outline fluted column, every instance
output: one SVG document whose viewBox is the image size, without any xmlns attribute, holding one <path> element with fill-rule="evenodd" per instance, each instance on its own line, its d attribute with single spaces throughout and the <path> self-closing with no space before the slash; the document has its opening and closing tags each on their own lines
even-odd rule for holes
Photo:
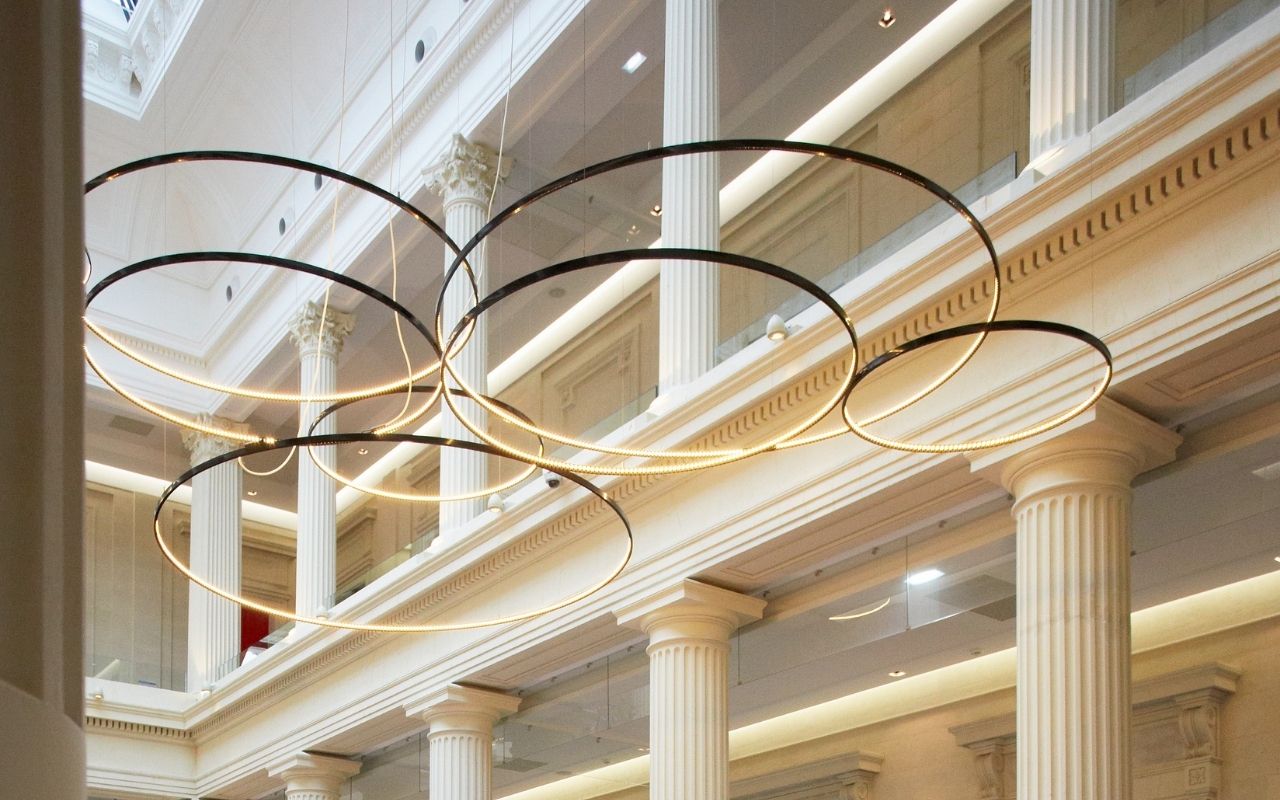
<svg viewBox="0 0 1280 800">
<path fill-rule="evenodd" d="M 361 770 L 360 762 L 339 757 L 302 752 L 279 762 L 269 769 L 269 775 L 283 779 L 286 785 L 286 800 L 339 800 L 342 784 Z"/>
<path fill-rule="evenodd" d="M 687 579 L 672 587 L 614 611 L 620 625 L 640 629 L 649 636 L 650 676 L 650 797 L 656 800 L 726 800 L 728 796 L 728 684 L 729 637 L 741 624 L 761 618 L 766 601 Z"/>
<path fill-rule="evenodd" d="M 1032 13 L 1030 103 L 1031 161 L 1088 132 L 1111 113 L 1114 53 L 1115 0 L 1032 0 Z"/>
<path fill-rule="evenodd" d="M 189 563 L 194 572 L 222 590 L 238 593 L 241 587 L 241 514 L 242 471 L 235 462 L 228 462 L 201 473 L 192 479 L 190 552 Z M 235 668 L 240 648 L 240 610 L 237 605 L 191 583 L 188 592 L 187 691 L 199 691 Z M 182 435 L 194 466 L 236 448 L 236 442 L 189 430 Z M 229 427 L 230 423 L 218 419 L 218 426 Z"/>
<path fill-rule="evenodd" d="M 311 616 L 326 615 L 336 593 L 336 482 L 321 470 L 306 453 L 299 453 L 298 463 L 296 579 L 295 607 L 298 614 Z M 337 388 L 337 361 L 343 342 L 354 328 L 354 316 L 316 302 L 309 302 L 291 319 L 289 332 L 300 353 L 300 392 L 309 396 L 335 392 Z M 302 403 L 300 411 L 300 431 L 305 434 L 321 411 L 330 404 L 325 402 Z M 331 469 L 336 467 L 336 453 L 333 447 L 314 448 L 315 457 Z M 332 416 L 322 421 L 313 431 L 316 435 L 336 432 L 336 419 Z"/>
<path fill-rule="evenodd" d="M 1127 800 L 1131 791 L 1130 732 L 1130 608 L 1129 555 L 1131 480 L 1141 472 L 1172 460 L 1180 437 L 1116 403 L 1105 400 L 1077 420 L 1042 437 L 974 459 L 975 468 L 997 477 L 1014 496 L 1017 556 L 1017 797 L 1050 800 Z"/>
<path fill-rule="evenodd" d="M 482 145 L 470 142 L 460 134 L 455 134 L 445 158 L 428 172 L 429 187 L 442 196 L 446 231 L 461 247 L 484 225 L 500 165 L 496 152 Z M 483 489 L 487 482 L 486 460 L 483 454 L 443 448 L 440 457 L 440 494 L 450 496 Z M 478 392 L 486 392 L 488 369 L 486 323 L 483 317 L 477 323 L 465 345 L 451 357 L 451 365 L 461 379 Z M 464 274 L 457 274 L 444 297 L 443 318 L 446 339 L 456 322 L 475 304 L 476 298 Z M 442 503 L 440 509 L 440 535 L 446 542 L 483 510 L 484 498 Z M 486 246 L 481 245 L 468 256 L 481 297 L 487 291 Z M 442 435 L 447 438 L 475 441 L 475 437 L 445 408 L 442 412 Z M 460 411 L 480 425 L 485 425 L 486 415 L 473 401 L 459 400 Z M 445 267 L 452 263 L 455 254 L 445 249 Z"/>
<path fill-rule="evenodd" d="M 718 2 L 714 0 L 666 0 L 663 141 L 665 145 L 717 139 L 719 126 L 718 73 Z M 660 268 L 659 381 L 661 393 L 697 378 L 713 366 L 718 330 L 719 285 L 716 265 L 666 260 Z M 719 249 L 719 175 L 717 154 L 666 158 L 662 165 L 662 238 L 663 246 Z"/>
<path fill-rule="evenodd" d="M 71 800 L 85 797 L 83 714 L 83 401 L 85 378 L 82 356 L 83 189 L 80 3 L 64 0 L 10 6 L 0 27 L 0 52 L 5 53 L 5 68 L 0 73 L 0 163 L 5 164 L 0 199 L 0 253 L 4 254 L 5 311 L 0 316 L 0 333 L 7 344 L 0 352 L 0 445 L 0 518 L 5 526 L 0 536 L 0 789 L 1 796 L 31 800 Z"/>
<path fill-rule="evenodd" d="M 429 763 L 428 796 L 433 800 L 491 800 L 491 788 L 493 725 L 498 719 L 516 712 L 520 702 L 519 698 L 493 691 L 460 685 L 451 685 L 405 707 L 407 715 L 424 719 L 428 723 Z"/>
</svg>

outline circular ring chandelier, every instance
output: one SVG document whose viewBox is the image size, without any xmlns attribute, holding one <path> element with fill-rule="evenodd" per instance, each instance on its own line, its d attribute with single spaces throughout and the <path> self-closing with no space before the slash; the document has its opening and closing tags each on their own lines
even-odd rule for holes
<svg viewBox="0 0 1280 800">
<path fill-rule="evenodd" d="M 556 472 L 560 477 L 586 490 L 615 514 L 624 532 L 624 551 L 607 570 L 605 575 L 584 588 L 552 603 L 533 609 L 481 620 L 447 623 L 409 624 L 347 621 L 307 615 L 247 598 L 241 594 L 216 585 L 196 572 L 174 551 L 164 533 L 161 519 L 164 508 L 175 491 L 196 476 L 222 464 L 250 455 L 286 448 L 312 448 L 358 443 L 393 442 L 462 450 L 493 456 L 504 456 L 501 451 L 480 443 L 413 434 L 338 433 L 282 439 L 272 445 L 243 447 L 206 460 L 186 471 L 162 491 L 153 516 L 153 531 L 157 544 L 166 560 L 193 583 L 235 604 L 301 623 L 372 632 L 442 632 L 487 627 L 530 619 L 570 605 L 588 597 L 610 584 L 628 565 L 634 549 L 634 539 L 630 523 L 621 507 L 605 492 L 584 478 L 570 471 Z"/>
<path fill-rule="evenodd" d="M 85 184 L 86 194 L 123 176 L 153 168 L 195 162 L 236 162 L 283 167 L 327 177 L 381 199 L 427 228 L 452 253 L 435 305 L 434 325 L 430 327 L 395 298 L 347 274 L 274 255 L 212 250 L 163 255 L 130 264 L 103 277 L 86 292 L 85 311 L 106 288 L 137 274 L 175 264 L 225 262 L 267 266 L 322 278 L 375 301 L 392 313 L 397 325 L 405 321 L 425 339 L 437 361 L 413 367 L 400 339 L 407 366 L 401 378 L 359 388 L 319 393 L 278 391 L 230 385 L 193 376 L 145 356 L 102 326 L 85 319 L 87 328 L 104 343 L 135 362 L 169 378 L 234 397 L 267 402 L 328 403 L 303 435 L 284 439 L 233 430 L 174 412 L 122 386 L 85 350 L 86 361 L 105 384 L 142 409 L 175 424 L 241 444 L 239 448 L 207 460 L 186 471 L 163 491 L 154 514 L 155 537 L 164 557 L 190 581 L 236 604 L 303 623 L 365 631 L 416 632 L 455 630 L 524 621 L 581 600 L 608 585 L 625 569 L 633 550 L 632 528 L 618 503 L 582 475 L 660 475 L 695 471 L 851 434 L 877 446 L 917 453 L 949 453 L 1002 446 L 1042 433 L 1084 412 L 1102 396 L 1112 377 L 1112 357 L 1103 341 L 1081 329 L 1055 322 L 997 319 L 1001 298 L 1001 268 L 994 244 L 975 214 L 953 194 L 930 179 L 899 164 L 868 154 L 828 145 L 761 139 L 728 139 L 654 148 L 610 159 L 573 172 L 528 193 L 494 215 L 461 247 L 420 209 L 372 183 L 330 167 L 288 157 L 240 151 L 212 150 L 177 152 L 137 160 L 108 171 Z M 539 283 L 588 269 L 640 260 L 709 264 L 738 268 L 792 285 L 829 310 L 848 337 L 847 369 L 833 392 L 787 429 L 757 444 L 734 448 L 651 449 L 603 444 L 545 428 L 517 408 L 483 393 L 460 377 L 451 362 L 469 343 L 481 316 L 510 295 Z M 397 500 L 432 503 L 472 499 L 516 487 L 541 467 L 586 490 L 615 513 L 625 532 L 625 551 L 597 581 L 561 600 L 540 608 L 473 622 L 411 624 L 383 621 L 364 622 L 305 615 L 253 600 L 210 582 L 177 557 L 160 527 L 161 513 L 178 487 L 216 466 L 266 452 L 303 448 L 329 477 L 362 493 Z M 860 366 L 856 325 L 840 302 L 812 281 L 783 266 L 729 252 L 678 247 L 616 250 L 560 261 L 532 271 L 481 297 L 468 257 L 502 226 L 540 200 L 595 176 L 669 158 L 728 152 L 783 152 L 851 164 L 883 172 L 929 192 L 958 215 L 976 235 L 992 271 L 990 303 L 981 322 L 958 325 L 913 338 Z M 944 386 L 969 364 L 990 335 L 1011 332 L 1048 334 L 1070 338 L 1094 350 L 1103 360 L 1103 375 L 1086 397 L 1071 408 L 1016 432 L 966 441 L 918 442 L 874 434 L 868 427 L 909 409 Z M 363 485 L 315 457 L 313 449 L 356 443 L 389 443 L 452 448 L 523 463 L 516 477 L 479 490 L 453 495 L 399 492 Z M 879 369 L 909 353 L 956 340 L 968 340 L 963 352 L 921 387 L 865 419 L 855 419 L 850 407 L 851 396 Z M 369 430 L 316 435 L 316 425 L 354 403 L 404 394 L 406 411 L 414 394 L 426 397 L 419 410 Z M 476 442 L 397 432 L 433 407 L 449 414 L 481 441 Z M 506 442 L 460 410 L 464 399 L 511 427 L 537 438 L 537 452 Z M 445 320 L 445 297 L 460 271 L 468 283 L 474 305 L 456 320 Z M 595 455 L 583 462 L 547 456 L 546 440 Z M 814 430 L 838 408 L 842 426 L 832 430 Z M 439 372 L 435 385 L 417 382 Z"/>
</svg>

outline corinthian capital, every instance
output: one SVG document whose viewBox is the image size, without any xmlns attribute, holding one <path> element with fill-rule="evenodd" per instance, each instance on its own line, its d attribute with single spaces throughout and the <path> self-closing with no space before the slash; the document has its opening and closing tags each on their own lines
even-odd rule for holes
<svg viewBox="0 0 1280 800">
<path fill-rule="evenodd" d="M 504 177 L 509 167 L 509 161 L 505 159 L 499 160 L 497 153 L 487 146 L 471 142 L 460 134 L 454 134 L 444 158 L 438 163 L 424 171 L 429 188 L 442 196 L 446 206 L 459 201 L 468 201 L 485 204 L 497 181 Z"/>
<path fill-rule="evenodd" d="M 228 452 L 244 445 L 225 438 L 194 430 L 184 430 L 182 434 L 183 441 L 190 454 L 193 467 L 210 459 Z M 205 425 L 236 431 L 246 431 L 246 426 L 206 414 L 202 414 L 197 417 L 197 421 Z"/>
<path fill-rule="evenodd" d="M 345 338 L 352 332 L 355 322 L 354 315 L 336 310 L 330 305 L 327 309 L 320 303 L 309 301 L 292 317 L 288 325 L 290 337 L 303 353 L 321 350 L 335 356 L 340 352 Z"/>
</svg>

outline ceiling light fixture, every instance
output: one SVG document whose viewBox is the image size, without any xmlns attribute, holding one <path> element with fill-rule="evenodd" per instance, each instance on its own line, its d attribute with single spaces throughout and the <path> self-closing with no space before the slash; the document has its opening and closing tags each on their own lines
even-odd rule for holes
<svg viewBox="0 0 1280 800">
<path fill-rule="evenodd" d="M 489 496 L 487 503 L 487 510 L 497 515 L 501 515 L 505 509 L 505 501 L 500 493 L 494 493 Z"/>
<path fill-rule="evenodd" d="M 363 456 L 368 454 L 369 452 L 368 448 L 361 447 L 357 450 L 357 454 Z"/>
<path fill-rule="evenodd" d="M 887 674 L 891 677 L 898 678 L 906 676 L 907 673 L 905 671 L 898 669 L 900 670 L 894 670 Z"/>
<path fill-rule="evenodd" d="M 906 583 L 913 586 L 920 585 L 931 582 L 943 576 L 944 572 L 935 568 L 929 568 L 918 572 L 909 574 L 905 580 Z"/>
<path fill-rule="evenodd" d="M 633 74 L 647 61 L 647 57 L 642 51 L 636 51 L 623 63 L 622 70 L 629 74 Z"/>
<path fill-rule="evenodd" d="M 788 337 L 789 333 L 787 326 L 779 314 L 773 314 L 768 320 L 766 327 L 766 335 L 769 340 L 776 342 L 782 341 Z"/>
<path fill-rule="evenodd" d="M 655 204 L 649 209 L 649 214 L 654 217 L 661 217 L 663 212 L 662 204 Z"/>
<path fill-rule="evenodd" d="M 246 494 L 251 497 L 254 497 L 258 495 L 258 491 L 250 489 L 251 490 L 247 490 Z"/>
<path fill-rule="evenodd" d="M 886 29 L 892 26 L 896 21 L 896 17 L 890 8 L 885 8 L 878 20 L 879 27 Z"/>
</svg>

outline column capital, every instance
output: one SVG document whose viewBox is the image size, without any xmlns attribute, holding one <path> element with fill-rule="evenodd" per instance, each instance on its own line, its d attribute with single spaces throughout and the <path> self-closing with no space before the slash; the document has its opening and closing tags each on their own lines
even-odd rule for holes
<svg viewBox="0 0 1280 800">
<path fill-rule="evenodd" d="M 640 630 L 648 634 L 652 645 L 667 639 L 682 638 L 698 638 L 727 642 L 729 635 L 740 626 L 762 617 L 767 601 L 685 578 L 679 582 L 615 610 L 614 614 L 619 625 Z"/>
<path fill-rule="evenodd" d="M 243 445 L 232 440 L 195 430 L 186 429 L 182 430 L 182 439 L 191 456 L 191 465 L 195 466 L 217 456 L 231 451 Z M 239 431 L 248 430 L 245 425 L 207 414 L 201 414 L 196 417 L 197 422 L 204 425 Z"/>
<path fill-rule="evenodd" d="M 315 301 L 308 301 L 289 319 L 288 326 L 290 338 L 304 354 L 312 351 L 323 350 L 335 356 L 340 352 L 344 341 L 354 328 L 355 316 Z"/>
<path fill-rule="evenodd" d="M 290 800 L 310 799 L 325 800 L 337 797 L 343 781 L 359 772 L 361 768 L 361 762 L 337 756 L 320 754 L 305 751 L 284 758 L 268 768 L 269 776 L 282 778 L 286 783 L 286 791 Z"/>
<path fill-rule="evenodd" d="M 450 684 L 404 706 L 406 716 L 421 718 L 429 724 L 431 734 L 447 731 L 466 731 L 490 735 L 494 723 L 502 717 L 514 713 L 519 707 L 521 698 L 493 690 L 455 684 Z"/>
<path fill-rule="evenodd" d="M 509 170 L 510 160 L 506 158 L 500 160 L 497 153 L 486 145 L 472 142 L 460 133 L 454 133 L 445 154 L 440 161 L 425 169 L 423 173 L 430 190 L 441 195 L 446 208 L 456 202 L 467 201 L 486 205 L 496 181 L 501 181 Z"/>
<path fill-rule="evenodd" d="M 972 471 L 1002 485 L 1019 500 L 1048 488 L 1078 483 L 1112 484 L 1128 488 L 1136 475 L 1173 461 L 1181 438 L 1178 434 L 1104 396 L 1093 407 L 1067 423 L 1028 440 L 992 450 L 969 455 Z"/>
</svg>

